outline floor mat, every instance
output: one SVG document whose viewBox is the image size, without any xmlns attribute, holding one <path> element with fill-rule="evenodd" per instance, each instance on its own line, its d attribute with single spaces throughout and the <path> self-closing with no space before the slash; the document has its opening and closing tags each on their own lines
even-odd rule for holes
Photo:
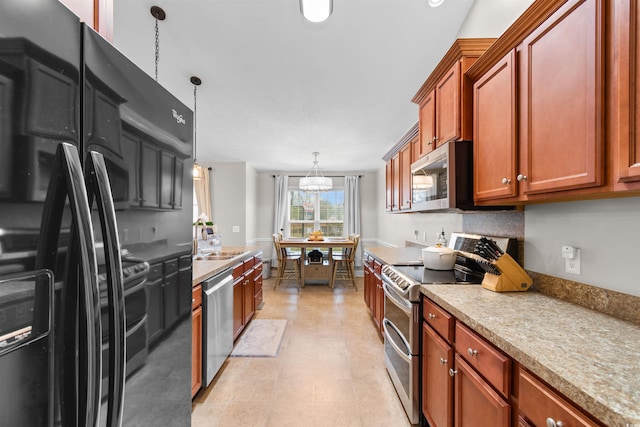
<svg viewBox="0 0 640 427">
<path fill-rule="evenodd" d="M 272 320 L 264 319 L 257 319 L 251 321 L 247 329 L 241 336 L 235 345 L 231 355 L 233 357 L 275 357 L 278 353 L 287 324 L 287 319 L 276 319 Z"/>
</svg>

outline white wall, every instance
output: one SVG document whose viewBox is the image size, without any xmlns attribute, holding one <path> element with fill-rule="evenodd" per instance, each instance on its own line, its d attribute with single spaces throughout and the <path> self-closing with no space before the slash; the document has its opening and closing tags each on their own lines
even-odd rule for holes
<svg viewBox="0 0 640 427">
<path fill-rule="evenodd" d="M 534 0 L 476 0 L 472 6 L 458 34 L 458 38 L 489 38 L 498 37 L 532 4 Z"/>
<path fill-rule="evenodd" d="M 212 204 L 212 221 L 217 225 L 218 233 L 222 235 L 222 245 L 227 246 L 240 246 L 246 244 L 246 226 L 247 210 L 245 194 L 247 190 L 246 179 L 246 162 L 231 162 L 229 163 L 217 163 L 211 164 L 212 168 L 210 176 L 211 180 Z M 232 232 L 232 226 L 240 226 L 240 232 L 236 233 Z"/>
<path fill-rule="evenodd" d="M 527 206 L 525 210 L 525 268 L 535 271 L 629 294 L 640 296 L 640 280 L 634 267 L 638 260 L 638 242 L 640 242 L 640 197 L 548 204 Z M 565 273 L 565 262 L 561 255 L 561 245 L 571 245 L 581 249 L 581 276 Z"/>
</svg>

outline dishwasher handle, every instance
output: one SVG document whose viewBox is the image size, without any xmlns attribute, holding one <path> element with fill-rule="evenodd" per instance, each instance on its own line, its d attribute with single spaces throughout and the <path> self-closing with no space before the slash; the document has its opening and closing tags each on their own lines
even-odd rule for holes
<svg viewBox="0 0 640 427">
<path fill-rule="evenodd" d="M 204 281 L 202 285 L 203 293 L 204 295 L 208 296 L 212 294 L 219 289 L 228 284 L 233 282 L 233 278 L 231 274 L 224 272 L 209 279 Z"/>
</svg>

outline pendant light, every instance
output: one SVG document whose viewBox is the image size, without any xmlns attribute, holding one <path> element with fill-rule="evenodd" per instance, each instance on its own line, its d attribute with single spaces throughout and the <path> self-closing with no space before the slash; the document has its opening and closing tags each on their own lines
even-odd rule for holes
<svg viewBox="0 0 640 427">
<path fill-rule="evenodd" d="M 200 180 L 203 178 L 202 174 L 203 168 L 198 164 L 197 157 L 197 87 L 202 83 L 201 79 L 196 76 L 191 76 L 190 81 L 194 86 L 194 132 L 193 155 L 194 159 L 192 172 L 194 180 Z"/>
<path fill-rule="evenodd" d="M 318 23 L 322 22 L 329 18 L 332 13 L 333 4 L 333 0 L 300 0 L 300 8 L 301 12 L 305 19 L 311 22 Z"/>
<path fill-rule="evenodd" d="M 159 52 L 159 32 L 158 21 L 162 21 L 166 19 L 166 13 L 161 7 L 157 6 L 152 6 L 150 10 L 151 14 L 155 19 L 155 77 L 156 83 L 158 80 L 158 74 Z"/>
<path fill-rule="evenodd" d="M 326 191 L 332 189 L 332 179 L 328 177 L 324 177 L 320 171 L 319 171 L 317 158 L 320 152 L 313 152 L 314 158 L 313 166 L 306 176 L 306 177 L 300 179 L 299 184 L 299 188 L 304 191 L 311 192 Z"/>
<path fill-rule="evenodd" d="M 427 0 L 427 4 L 432 7 L 437 7 L 443 4 L 444 0 Z"/>
</svg>

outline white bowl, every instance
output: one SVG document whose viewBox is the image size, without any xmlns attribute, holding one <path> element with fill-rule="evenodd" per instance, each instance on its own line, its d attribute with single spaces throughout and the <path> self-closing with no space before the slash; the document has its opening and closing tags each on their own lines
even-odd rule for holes
<svg viewBox="0 0 640 427">
<path fill-rule="evenodd" d="M 422 249 L 422 256 L 423 264 L 426 268 L 434 270 L 452 270 L 454 266 L 457 256 L 457 251 L 447 247 L 439 247 L 432 246 Z"/>
</svg>

